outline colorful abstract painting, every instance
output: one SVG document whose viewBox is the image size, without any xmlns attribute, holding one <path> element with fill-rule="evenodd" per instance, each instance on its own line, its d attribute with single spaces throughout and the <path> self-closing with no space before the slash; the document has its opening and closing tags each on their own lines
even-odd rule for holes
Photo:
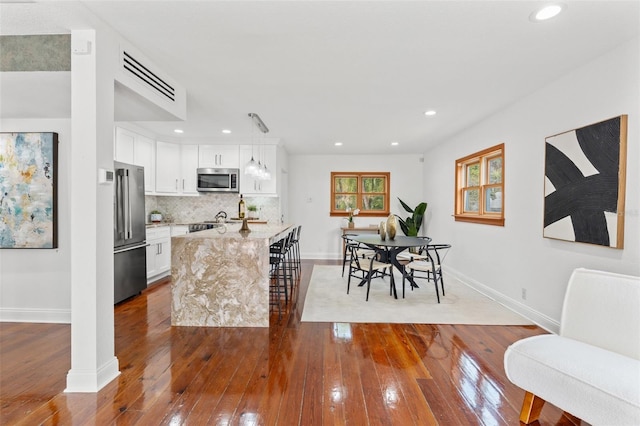
<svg viewBox="0 0 640 426">
<path fill-rule="evenodd" d="M 58 134 L 50 132 L 41 133 L 0 133 L 0 248 L 57 248 L 57 196 L 56 183 Z"/>
<path fill-rule="evenodd" d="M 627 115 L 623 115 L 611 119 L 546 138 L 545 169 L 544 237 L 599 245 L 623 249 L 625 196 Z"/>
</svg>

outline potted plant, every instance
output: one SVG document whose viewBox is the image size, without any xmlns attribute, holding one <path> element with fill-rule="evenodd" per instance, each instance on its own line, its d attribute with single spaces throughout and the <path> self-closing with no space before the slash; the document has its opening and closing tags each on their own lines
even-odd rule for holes
<svg viewBox="0 0 640 426">
<path fill-rule="evenodd" d="M 161 222 L 162 220 L 162 215 L 160 211 L 156 210 L 152 210 L 150 213 L 150 218 L 151 222 L 156 223 Z"/>
<path fill-rule="evenodd" d="M 395 215 L 398 219 L 400 226 L 402 230 L 406 236 L 417 236 L 423 221 L 423 217 L 427 207 L 427 203 L 423 202 L 419 203 L 414 209 L 410 208 L 408 205 L 398 198 L 401 204 L 406 211 L 412 215 L 403 220 L 399 215 Z"/>
<path fill-rule="evenodd" d="M 257 218 L 257 206 L 255 205 L 248 205 L 247 208 L 248 212 L 248 216 L 250 219 L 255 218 Z"/>
</svg>

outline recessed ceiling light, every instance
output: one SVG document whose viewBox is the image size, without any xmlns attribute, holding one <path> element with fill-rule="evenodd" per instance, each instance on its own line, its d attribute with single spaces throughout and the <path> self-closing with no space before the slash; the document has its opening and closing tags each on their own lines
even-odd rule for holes
<svg viewBox="0 0 640 426">
<path fill-rule="evenodd" d="M 232 133 L 231 130 L 225 129 L 221 131 L 223 132 L 221 133 L 228 134 Z"/>
<path fill-rule="evenodd" d="M 185 132 L 181 129 L 174 129 L 174 132 L 180 134 L 184 133 Z"/>
<path fill-rule="evenodd" d="M 551 3 L 547 4 L 533 12 L 531 14 L 529 18 L 532 22 L 541 22 L 552 18 L 556 16 L 563 11 L 567 6 L 563 3 Z"/>
<path fill-rule="evenodd" d="M 400 144 L 396 141 L 395 141 L 391 142 L 392 147 L 393 146 L 396 146 Z"/>
<path fill-rule="evenodd" d="M 427 116 L 432 116 L 436 115 L 436 111 L 434 110 L 429 110 L 424 113 Z"/>
<path fill-rule="evenodd" d="M 341 142 L 335 142 L 334 145 L 337 146 L 341 146 L 344 144 Z"/>
</svg>

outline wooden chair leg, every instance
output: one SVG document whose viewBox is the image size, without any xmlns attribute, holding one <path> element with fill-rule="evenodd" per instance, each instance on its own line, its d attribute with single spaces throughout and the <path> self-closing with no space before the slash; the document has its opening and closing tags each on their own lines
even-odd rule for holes
<svg viewBox="0 0 640 426">
<path fill-rule="evenodd" d="M 545 402 L 544 400 L 529 392 L 526 392 L 523 403 L 520 415 L 520 422 L 525 424 L 529 424 L 537 420 L 540 415 L 542 409 Z"/>
</svg>

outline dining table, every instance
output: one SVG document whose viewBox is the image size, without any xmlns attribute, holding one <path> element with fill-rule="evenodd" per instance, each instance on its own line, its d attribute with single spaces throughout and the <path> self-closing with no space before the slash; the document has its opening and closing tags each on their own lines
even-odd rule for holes
<svg viewBox="0 0 640 426">
<path fill-rule="evenodd" d="M 354 235 L 349 238 L 359 243 L 363 244 L 372 249 L 380 256 L 380 261 L 392 264 L 410 283 L 412 287 L 417 288 L 418 286 L 411 275 L 406 273 L 404 267 L 397 258 L 397 255 L 403 251 L 415 247 L 419 247 L 426 246 L 432 239 L 428 237 L 404 236 L 395 236 L 393 239 L 389 238 L 382 239 L 380 235 L 364 234 L 360 235 Z M 397 300 L 397 292 L 394 284 L 393 289 L 394 296 Z M 367 280 L 366 278 L 358 285 L 363 286 Z"/>
</svg>

